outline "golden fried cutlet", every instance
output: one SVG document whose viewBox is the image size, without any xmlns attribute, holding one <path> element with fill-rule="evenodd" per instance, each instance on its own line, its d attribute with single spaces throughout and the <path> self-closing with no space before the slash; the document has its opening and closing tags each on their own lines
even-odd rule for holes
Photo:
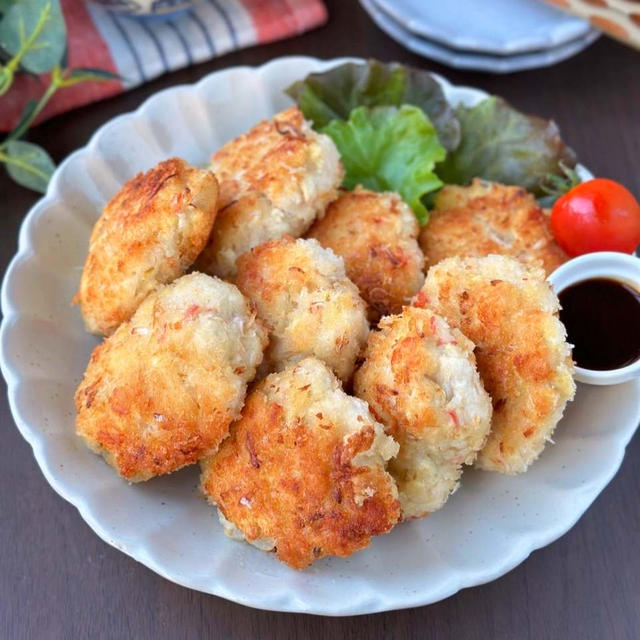
<svg viewBox="0 0 640 640">
<path fill-rule="evenodd" d="M 162 287 L 143 302 L 132 318 L 95 349 L 75 397 L 77 411 L 76 430 L 90 448 L 99 453 L 128 481 L 139 481 L 174 471 L 215 450 L 228 433 L 230 422 L 238 416 L 243 404 L 247 382 L 252 379 L 262 358 L 266 337 L 252 307 L 235 286 L 202 274 L 193 273 Z"/>
<path fill-rule="evenodd" d="M 217 211 L 218 183 L 212 172 L 193 167 L 181 159 L 173 158 L 162 162 L 147 172 L 136 175 L 107 203 L 91 234 L 88 256 L 83 269 L 79 291 L 74 299 L 80 305 L 87 330 L 93 333 L 109 335 L 123 322 L 130 318 L 144 298 L 160 285 L 168 283 L 183 275 L 206 245 Z"/>
<path fill-rule="evenodd" d="M 242 292 L 256 304 L 258 315 L 270 332 L 270 344 L 265 357 L 266 364 L 272 372 L 307 356 L 314 356 L 326 362 L 343 381 L 349 380 L 353 372 L 355 361 L 369 334 L 365 303 L 360 297 L 356 286 L 346 277 L 343 261 L 330 250 L 322 248 L 316 240 L 294 239 L 289 236 L 260 245 L 239 258 L 236 283 Z"/>
<path fill-rule="evenodd" d="M 555 241 L 550 228 L 549 215 L 539 207 L 534 197 L 521 187 L 507 186 L 475 178 L 470 186 L 446 185 L 436 197 L 435 208 L 431 213 L 429 222 L 422 230 L 419 239 L 428 267 L 448 257 L 465 256 L 479 257 L 494 254 L 510 256 L 528 264 L 541 265 L 548 275 L 569 258 Z"/>
<path fill-rule="evenodd" d="M 539 456 L 561 417 L 567 402 L 574 397 L 573 365 L 564 327 L 558 318 L 558 300 L 540 268 L 527 266 L 511 258 L 495 255 L 481 258 L 448 258 L 429 269 L 424 287 L 415 298 L 414 305 L 428 308 L 444 316 L 451 325 L 461 330 L 476 346 L 475 354 L 481 379 L 493 402 L 493 417 L 490 435 L 476 462 L 477 467 L 509 474 L 522 473 Z"/>
<path fill-rule="evenodd" d="M 422 286 L 424 279 L 423 270 L 424 258 L 417 241 L 419 227 L 416 217 L 406 203 L 396 193 L 377 193 L 357 187 L 354 191 L 344 192 L 330 204 L 324 216 L 313 225 L 307 236 L 316 239 L 323 246 L 331 249 L 344 259 L 347 276 L 356 284 L 363 298 L 369 305 L 369 318 L 374 323 L 383 315 L 399 313 Z"/>
<path fill-rule="evenodd" d="M 297 569 L 305 568 L 316 559 L 330 555 L 345 557 L 369 545 L 371 536 L 387 533 L 399 521 L 400 511 L 395 484 L 384 468 L 386 461 L 397 453 L 398 446 L 372 417 L 365 402 L 348 396 L 341 390 L 339 382 L 326 366 L 315 358 L 307 358 L 279 373 L 268 376 L 249 394 L 240 420 L 232 425 L 230 437 L 222 444 L 217 454 L 202 461 L 202 489 L 218 509 L 226 532 L 234 537 L 241 536 L 265 551 L 274 550 L 280 560 Z"/>
<path fill-rule="evenodd" d="M 299 237 L 307 230 L 317 216 L 323 213 L 328 203 L 337 196 L 337 188 L 343 179 L 343 171 L 336 146 L 328 136 L 315 132 L 297 107 L 291 107 L 275 116 L 272 121 L 263 121 L 244 134 L 226 144 L 212 157 L 211 168 L 219 178 L 221 187 L 220 213 L 213 230 L 210 241 L 197 263 L 196 269 L 225 278 L 233 277 L 236 272 L 236 260 L 241 254 L 266 241 L 288 235 Z"/>
<path fill-rule="evenodd" d="M 473 343 L 456 329 L 451 329 L 443 318 L 426 309 L 405 307 L 401 314 L 382 318 L 379 331 L 372 332 L 367 343 L 364 362 L 354 376 L 354 390 L 357 396 L 367 401 L 373 414 L 400 445 L 399 455 L 389 462 L 389 471 L 397 482 L 404 519 L 421 517 L 441 507 L 458 485 L 463 464 L 471 464 L 486 440 L 491 422 L 491 401 L 483 386 L 476 368 Z"/>
</svg>

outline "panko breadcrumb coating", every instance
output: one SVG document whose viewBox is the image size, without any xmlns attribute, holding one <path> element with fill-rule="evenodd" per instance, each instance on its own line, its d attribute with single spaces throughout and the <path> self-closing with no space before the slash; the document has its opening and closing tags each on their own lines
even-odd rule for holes
<svg viewBox="0 0 640 640">
<path fill-rule="evenodd" d="M 389 463 L 389 471 L 396 481 L 404 519 L 421 517 L 441 507 L 457 487 L 462 471 L 462 464 L 471 464 L 486 440 L 491 422 L 491 401 L 481 383 L 473 353 L 474 345 L 460 331 L 450 328 L 443 318 L 426 309 L 406 307 L 401 314 L 382 318 L 379 331 L 372 332 L 367 343 L 364 363 L 354 376 L 354 390 L 357 396 L 367 401 L 373 414 L 400 445 L 399 455 Z"/>
<path fill-rule="evenodd" d="M 94 350 L 83 380 L 75 395 L 77 413 L 76 430 L 90 448 L 99 453 L 128 481 L 140 481 L 171 472 L 195 462 L 204 455 L 213 452 L 227 435 L 230 423 L 239 416 L 244 400 L 247 382 L 252 379 L 262 357 L 267 338 L 252 308 L 235 286 L 202 274 L 193 273 L 159 289 L 142 303 L 132 318 Z"/>
<path fill-rule="evenodd" d="M 214 226 L 210 241 L 196 265 L 199 270 L 225 278 L 233 277 L 236 272 L 236 258 L 265 241 L 288 235 L 298 237 L 305 233 L 316 217 L 323 213 L 328 203 L 337 196 L 337 188 L 343 179 L 343 171 L 338 152 L 333 142 L 328 136 L 315 132 L 297 107 L 292 107 L 274 116 L 273 120 L 259 123 L 248 132 L 227 143 L 212 157 L 211 168 L 219 178 L 221 186 L 220 213 Z"/>
<path fill-rule="evenodd" d="M 383 315 L 399 313 L 421 287 L 424 281 L 423 268 L 425 259 L 417 242 L 419 225 L 415 215 L 397 193 L 377 193 L 358 187 L 354 191 L 342 193 L 339 198 L 330 204 L 323 218 L 315 223 L 307 235 L 317 240 L 323 247 L 330 248 L 344 259 L 347 276 L 356 284 L 362 297 L 369 306 L 369 318 L 374 323 Z"/>
<path fill-rule="evenodd" d="M 79 290 L 73 301 L 80 304 L 87 331 L 98 334 L 109 335 L 123 322 L 129 319 L 146 296 L 160 285 L 171 282 L 186 272 L 207 243 L 217 213 L 218 183 L 212 172 L 193 167 L 181 159 L 173 158 L 162 162 L 145 173 L 140 173 L 126 183 L 118 193 L 107 203 L 91 234 L 88 256 L 83 269 Z"/>
<path fill-rule="evenodd" d="M 573 365 L 564 327 L 558 318 L 559 303 L 541 268 L 527 266 L 511 258 L 493 255 L 483 258 L 451 258 L 442 261 L 429 270 L 424 286 L 414 300 L 416 306 L 427 307 L 444 316 L 451 325 L 460 329 L 476 346 L 475 354 L 481 379 L 493 402 L 493 415 L 491 433 L 476 462 L 477 467 L 509 474 L 523 473 L 539 456 L 561 418 L 567 402 L 574 397 Z"/>
<path fill-rule="evenodd" d="M 272 370 L 278 370 L 307 356 L 315 356 L 328 364 L 343 381 L 349 380 L 353 372 L 355 361 L 368 336 L 369 327 L 366 315 L 366 305 L 360 297 L 356 286 L 346 277 L 343 260 L 330 250 L 324 249 L 314 240 L 295 239 L 288 237 L 262 244 L 239 258 L 236 284 L 240 290 L 257 305 L 258 315 L 270 332 L 270 343 L 265 358 L 266 365 Z"/>
<path fill-rule="evenodd" d="M 447 185 L 438 194 L 429 221 L 420 234 L 420 243 L 428 266 L 436 264 L 443 259 L 456 256 L 482 257 L 491 254 L 507 255 L 532 265 L 542 266 L 548 275 L 569 258 L 554 240 L 550 227 L 549 214 L 539 207 L 534 197 L 521 187 L 503 185 L 475 178 L 470 186 Z"/>
<path fill-rule="evenodd" d="M 339 382 L 326 366 L 315 358 L 308 358 L 282 372 L 268 376 L 249 394 L 240 420 L 232 425 L 230 437 L 223 443 L 216 455 L 202 461 L 202 489 L 217 507 L 227 534 L 245 539 L 266 551 L 275 550 L 279 559 L 295 569 L 303 569 L 316 559 L 330 555 L 345 557 L 369 545 L 371 536 L 387 533 L 399 521 L 400 509 L 393 480 L 384 470 L 385 463 L 397 452 L 398 446 L 373 418 L 365 402 L 348 396 L 341 390 Z"/>
</svg>

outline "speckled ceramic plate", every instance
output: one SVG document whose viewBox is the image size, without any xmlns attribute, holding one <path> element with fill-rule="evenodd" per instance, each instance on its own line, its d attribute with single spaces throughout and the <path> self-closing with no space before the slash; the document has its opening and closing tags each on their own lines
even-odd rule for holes
<svg viewBox="0 0 640 640">
<path fill-rule="evenodd" d="M 260 68 L 232 68 L 209 75 L 196 85 L 173 87 L 152 97 L 135 112 L 118 117 L 99 129 L 86 147 L 68 157 L 55 173 L 46 196 L 28 213 L 20 233 L 18 251 L 5 276 L 2 291 L 3 323 L 0 338 L 2 370 L 8 384 L 10 406 L 19 429 L 32 446 L 35 456 L 50 485 L 74 506 L 99 537 L 176 583 L 259 608 L 336 615 L 359 614 L 433 603 L 465 587 L 492 580 L 516 566 L 533 550 L 551 542 L 570 528 L 615 474 L 640 417 L 640 382 L 605 388 L 580 387 L 556 433 L 556 440 L 527 474 L 515 478 L 468 470 L 461 488 L 442 510 L 423 520 L 402 525 L 350 559 L 323 559 L 305 572 L 294 572 L 271 555 L 225 537 L 214 510 L 198 495 L 196 467 L 131 487 L 75 437 L 73 395 L 97 339 L 84 332 L 79 312 L 68 304 L 77 287 L 91 229 L 102 206 L 127 178 L 172 154 L 203 164 L 212 151 L 259 120 L 270 116 L 290 103 L 282 88 L 311 71 L 326 69 L 343 60 L 325 61 L 299 57 L 278 59 Z M 451 102 L 475 103 L 486 95 L 477 90 L 441 83 Z"/>
<path fill-rule="evenodd" d="M 453 49 L 470 52 L 498 55 L 514 55 L 557 47 L 582 37 L 593 30 L 587 20 L 566 13 L 539 0 L 447 0 L 441 3 L 430 0 L 373 0 L 376 4 L 409 32 Z"/>
<path fill-rule="evenodd" d="M 375 0 L 360 0 L 361 5 L 368 13 L 377 26 L 397 42 L 414 53 L 453 68 L 480 71 L 499 74 L 510 73 L 554 65 L 579 53 L 595 41 L 601 35 L 597 30 L 591 29 L 581 36 L 560 45 L 538 50 L 509 55 L 495 55 L 472 50 L 467 51 L 450 48 L 437 41 L 423 37 L 409 31 L 390 14 L 386 13 Z"/>
</svg>

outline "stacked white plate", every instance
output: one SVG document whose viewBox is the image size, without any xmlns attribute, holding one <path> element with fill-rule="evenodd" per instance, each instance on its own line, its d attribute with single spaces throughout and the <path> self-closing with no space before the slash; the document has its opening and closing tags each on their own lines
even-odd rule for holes
<svg viewBox="0 0 640 640">
<path fill-rule="evenodd" d="M 585 20 L 569 15 L 539 0 L 444 0 L 360 0 L 363 7 L 379 27 L 395 40 L 415 53 L 455 68 L 476 70 L 495 73 L 506 73 L 551 65 L 577 54 L 596 40 L 600 33 Z"/>
</svg>

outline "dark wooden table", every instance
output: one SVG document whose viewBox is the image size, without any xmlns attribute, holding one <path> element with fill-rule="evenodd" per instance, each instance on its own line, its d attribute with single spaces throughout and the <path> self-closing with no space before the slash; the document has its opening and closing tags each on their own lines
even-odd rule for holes
<svg viewBox="0 0 640 640">
<path fill-rule="evenodd" d="M 53 492 L 38 469 L 29 446 L 16 430 L 3 393 L 0 408 L 0 638 L 257 638 L 360 637 L 554 639 L 640 639 L 640 440 L 632 441 L 619 474 L 570 532 L 547 548 L 537 551 L 516 569 L 494 583 L 462 591 L 440 603 L 423 608 L 358 617 L 337 619 L 257 611 L 174 585 L 101 541 L 82 520 L 76 510 Z M 257 64 L 278 56 L 301 53 L 327 58 L 350 55 L 397 60 L 436 70 L 457 83 L 473 85 L 503 96 L 529 112 L 555 117 L 582 161 L 597 174 L 617 179 L 640 195 L 640 54 L 605 38 L 574 58 L 551 68 L 504 76 L 456 72 L 410 54 L 379 31 L 354 1 L 334 0 L 328 3 L 332 17 L 326 27 L 290 40 L 239 52 L 162 78 L 128 94 L 57 117 L 34 130 L 31 139 L 46 146 L 57 162 L 87 141 L 96 128 L 116 115 L 133 109 L 158 90 L 174 84 L 194 82 L 211 71 L 238 64 Z M 0 259 L 3 272 L 16 248 L 19 224 L 37 196 L 15 185 L 0 171 L 0 209 L 5 230 L 0 236 Z"/>
</svg>

